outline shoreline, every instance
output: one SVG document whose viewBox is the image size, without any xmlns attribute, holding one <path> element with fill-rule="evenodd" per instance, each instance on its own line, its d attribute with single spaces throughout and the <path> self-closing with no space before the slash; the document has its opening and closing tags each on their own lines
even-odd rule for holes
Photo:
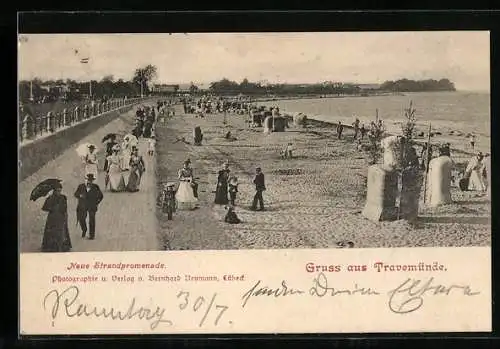
<svg viewBox="0 0 500 349">
<path fill-rule="evenodd" d="M 158 235 L 164 250 L 197 250 L 293 248 L 336 248 L 340 241 L 352 241 L 355 248 L 390 247 L 416 247 L 489 246 L 491 235 L 489 223 L 490 205 L 481 197 L 476 197 L 475 192 L 462 192 L 456 187 L 452 187 L 453 204 L 433 209 L 421 206 L 419 221 L 413 225 L 403 220 L 391 222 L 373 222 L 360 215 L 366 201 L 366 180 L 368 165 L 368 153 L 357 151 L 352 140 L 352 131 L 346 128 L 343 140 L 336 139 L 333 129 L 316 124 L 309 128 L 292 127 L 284 132 L 264 134 L 262 128 L 249 128 L 244 115 L 226 114 L 228 125 L 223 125 L 224 114 L 207 114 L 203 119 L 191 114 L 179 113 L 165 123 L 157 126 L 158 184 L 168 181 L 176 181 L 176 172 L 186 158 L 190 159 L 199 184 L 200 208 L 192 211 L 177 211 L 171 222 L 157 209 L 159 224 Z M 232 173 L 237 176 L 240 184 L 236 201 L 236 213 L 243 223 L 235 225 L 224 223 L 225 208 L 213 203 L 217 172 L 226 160 Z M 267 189 L 264 193 L 266 212 L 254 212 L 249 209 L 255 190 L 252 180 L 256 165 L 261 167 L 265 175 Z M 200 126 L 204 135 L 202 146 L 193 146 L 192 131 L 195 126 Z M 280 152 L 289 141 L 295 148 L 293 159 L 281 159 Z M 229 130 L 236 139 L 232 141 L 225 139 L 224 134 Z M 185 137 L 189 144 L 175 141 L 176 137 Z"/>
<path fill-rule="evenodd" d="M 482 142 L 477 142 L 475 149 L 469 149 L 469 138 L 470 133 L 454 129 L 452 120 L 448 122 L 439 120 L 435 121 L 431 131 L 433 135 L 431 138 L 431 144 L 436 145 L 444 143 L 450 143 L 450 149 L 458 153 L 464 154 L 472 156 L 479 151 L 486 153 L 491 154 L 491 136 L 475 132 L 475 133 Z M 328 115 L 319 115 L 303 113 L 280 108 L 280 115 L 284 116 L 289 120 L 293 120 L 294 115 L 302 114 L 307 116 L 308 124 L 313 122 L 317 124 L 335 128 L 340 120 L 346 129 L 353 129 L 352 124 L 355 120 L 351 117 Z M 401 123 L 405 121 L 403 116 L 398 120 L 390 120 L 382 119 L 386 128 L 386 136 L 396 135 L 401 134 Z M 422 122 L 416 122 L 415 134 L 422 133 L 425 136 L 414 136 L 414 140 L 416 144 L 421 145 L 427 143 L 427 138 L 429 123 L 432 125 L 432 121 L 426 124 Z M 357 116 L 361 123 L 368 127 L 372 119 L 365 117 Z M 258 106 L 270 107 L 269 103 L 256 102 Z M 330 120 L 334 119 L 338 121 Z"/>
<path fill-rule="evenodd" d="M 395 92 L 381 92 L 377 93 L 355 94 L 342 94 L 338 95 L 334 94 L 302 95 L 304 96 L 298 95 L 291 96 L 269 97 L 259 97 L 252 100 L 257 103 L 260 102 L 267 102 L 289 100 L 314 99 L 325 99 L 342 98 L 346 98 L 353 97 L 351 98 L 368 97 L 393 96 L 405 96 L 405 93 Z M 443 92 L 441 91 L 434 91 L 437 92 Z"/>
</svg>

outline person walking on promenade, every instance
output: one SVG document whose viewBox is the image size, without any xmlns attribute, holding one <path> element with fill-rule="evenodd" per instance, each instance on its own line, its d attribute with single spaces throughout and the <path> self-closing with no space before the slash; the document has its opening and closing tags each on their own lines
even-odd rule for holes
<svg viewBox="0 0 500 349">
<path fill-rule="evenodd" d="M 154 154 L 156 143 L 155 137 L 156 136 L 152 135 L 148 142 L 148 154 L 149 156 L 153 156 Z"/>
<path fill-rule="evenodd" d="M 92 173 L 97 180 L 98 172 L 98 160 L 95 145 L 91 144 L 89 145 L 88 146 L 88 152 L 85 157 L 84 161 L 85 165 L 85 175 Z"/>
<path fill-rule="evenodd" d="M 62 189 L 62 185 L 58 182 L 54 187 L 52 194 L 47 198 L 43 205 L 42 210 L 48 212 L 42 243 L 42 252 L 67 252 L 71 250 L 72 246 L 68 226 L 67 201 L 66 196 L 61 193 Z"/>
<path fill-rule="evenodd" d="M 106 145 L 106 156 L 104 166 L 104 171 L 106 172 L 108 171 L 109 163 L 108 159 L 107 158 L 112 155 L 113 155 L 113 148 L 118 144 L 116 141 L 116 135 L 112 135 Z"/>
<path fill-rule="evenodd" d="M 337 130 L 336 128 L 338 139 L 341 139 L 343 131 L 344 126 L 343 125 L 341 121 L 340 120 L 337 126 Z"/>
<path fill-rule="evenodd" d="M 88 214 L 89 220 L 89 239 L 91 240 L 95 239 L 95 218 L 98 207 L 103 198 L 103 194 L 98 185 L 94 183 L 95 177 L 91 174 L 87 174 L 85 183 L 79 185 L 74 195 L 78 200 L 77 209 L 77 218 L 82 230 L 82 238 L 86 237 L 87 229 L 86 219 Z"/>
<path fill-rule="evenodd" d="M 265 183 L 265 177 L 260 167 L 256 167 L 256 174 L 254 179 L 253 182 L 255 184 L 256 192 L 254 196 L 254 197 L 251 209 L 253 210 L 257 210 L 257 203 L 259 203 L 260 209 L 260 211 L 264 211 L 264 201 L 263 199 L 262 192 L 266 190 Z"/>
</svg>

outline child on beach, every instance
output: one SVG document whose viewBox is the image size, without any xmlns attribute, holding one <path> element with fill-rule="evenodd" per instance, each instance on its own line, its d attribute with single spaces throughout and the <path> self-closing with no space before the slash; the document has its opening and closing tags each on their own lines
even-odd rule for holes
<svg viewBox="0 0 500 349">
<path fill-rule="evenodd" d="M 474 150 L 475 145 L 476 141 L 476 136 L 473 134 L 471 134 L 470 139 L 470 145 L 472 150 Z"/>
<path fill-rule="evenodd" d="M 231 176 L 228 183 L 228 189 L 230 200 L 230 204 L 233 206 L 235 206 L 235 202 L 236 196 L 238 192 L 238 180 L 236 176 Z"/>
<path fill-rule="evenodd" d="M 361 139 L 364 139 L 365 133 L 366 135 L 366 130 L 364 124 L 362 124 L 360 129 Z"/>
<path fill-rule="evenodd" d="M 149 143 L 148 150 L 148 155 L 153 157 L 155 148 L 156 141 L 154 136 L 151 136 L 151 137 L 148 142 Z"/>
<path fill-rule="evenodd" d="M 227 208 L 226 206 L 227 212 L 225 216 L 224 221 L 227 223 L 233 224 L 237 224 L 241 223 L 241 221 L 238 217 L 234 211 L 234 207 L 232 206 L 228 206 Z"/>
<path fill-rule="evenodd" d="M 338 140 L 339 139 L 341 139 L 343 131 L 344 126 L 343 125 L 341 121 L 339 121 L 337 127 L 336 131 L 337 131 Z"/>
<path fill-rule="evenodd" d="M 292 153 L 294 149 L 292 143 L 288 143 L 286 147 L 282 150 L 281 154 L 283 159 L 291 158 L 293 157 L 293 153 Z"/>
</svg>

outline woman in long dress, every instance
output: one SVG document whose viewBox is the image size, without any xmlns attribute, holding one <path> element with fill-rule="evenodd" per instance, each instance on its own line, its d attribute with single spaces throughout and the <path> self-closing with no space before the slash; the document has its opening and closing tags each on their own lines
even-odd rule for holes
<svg viewBox="0 0 500 349">
<path fill-rule="evenodd" d="M 124 171 L 130 170 L 131 145 L 131 143 L 127 135 L 123 140 L 121 149 L 122 151 L 122 162 L 121 166 Z"/>
<path fill-rule="evenodd" d="M 223 166 L 223 168 L 218 173 L 217 185 L 216 190 L 215 204 L 223 205 L 227 205 L 229 200 L 228 199 L 228 188 L 229 172 L 228 165 L 226 162 Z"/>
<path fill-rule="evenodd" d="M 137 147 L 133 147 L 131 156 L 130 161 L 130 173 L 127 185 L 127 190 L 131 192 L 135 192 L 139 191 L 140 182 L 143 174 L 145 170 L 145 164 L 142 156 L 139 155 Z"/>
<path fill-rule="evenodd" d="M 89 145 L 88 148 L 89 150 L 85 157 L 84 161 L 85 163 L 85 176 L 87 176 L 87 174 L 93 174 L 96 181 L 98 177 L 98 163 L 97 154 L 95 151 L 95 146 L 93 145 Z"/>
<path fill-rule="evenodd" d="M 113 149 L 113 154 L 107 157 L 108 165 L 108 173 L 107 171 L 109 187 L 110 191 L 115 192 L 120 192 L 125 190 L 125 183 L 122 171 L 123 171 L 122 166 L 122 158 L 119 154 L 120 148 L 117 144 Z"/>
<path fill-rule="evenodd" d="M 193 189 L 191 184 L 193 180 L 193 175 L 192 171 L 189 166 L 189 162 L 186 161 L 183 168 L 178 172 L 178 178 L 180 182 L 177 192 L 175 196 L 177 204 L 179 210 L 191 210 L 196 208 L 198 203 L 198 199 L 194 195 Z"/>
<path fill-rule="evenodd" d="M 60 183 L 53 191 L 51 195 L 45 200 L 42 210 L 48 212 L 47 220 L 46 221 L 42 243 L 42 252 L 68 252 L 72 247 L 68 226 L 67 201 L 67 197 L 61 193 L 62 187 Z"/>
<path fill-rule="evenodd" d="M 484 156 L 480 151 L 477 155 L 470 159 L 467 167 L 465 173 L 465 177 L 469 179 L 469 183 L 468 190 L 479 191 L 486 191 L 486 186 L 483 179 L 484 164 L 483 161 Z"/>
</svg>

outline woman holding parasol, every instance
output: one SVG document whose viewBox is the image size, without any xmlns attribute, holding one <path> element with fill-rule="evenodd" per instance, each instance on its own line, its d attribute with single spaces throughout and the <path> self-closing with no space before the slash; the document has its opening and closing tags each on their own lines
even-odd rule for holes
<svg viewBox="0 0 500 349">
<path fill-rule="evenodd" d="M 62 189 L 61 181 L 57 179 L 48 179 L 37 185 L 31 194 L 31 200 L 34 201 L 52 191 L 51 195 L 47 197 L 42 207 L 42 210 L 48 213 L 43 236 L 42 244 L 41 248 L 42 252 L 67 252 L 71 250 L 72 246 L 68 226 L 67 201 L 67 197 L 61 193 Z"/>
<path fill-rule="evenodd" d="M 138 146 L 138 139 L 134 135 L 128 134 L 124 137 L 121 148 L 122 150 L 122 154 L 123 162 L 122 166 L 123 170 L 128 170 L 130 169 L 130 165 L 131 151 L 133 146 Z"/>
<path fill-rule="evenodd" d="M 102 143 L 106 143 L 106 157 L 104 167 L 104 171 L 108 171 L 108 165 L 107 157 L 112 155 L 113 153 L 113 147 L 117 144 L 116 139 L 116 134 L 112 133 L 109 134 L 108 134 L 102 139 Z"/>
</svg>

